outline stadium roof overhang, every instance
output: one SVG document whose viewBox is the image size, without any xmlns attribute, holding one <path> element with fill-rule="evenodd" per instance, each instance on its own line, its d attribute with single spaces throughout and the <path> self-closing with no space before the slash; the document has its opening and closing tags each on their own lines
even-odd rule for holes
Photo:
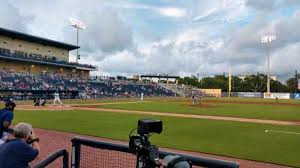
<svg viewBox="0 0 300 168">
<path fill-rule="evenodd" d="M 72 65 L 56 63 L 44 61 L 31 60 L 20 58 L 9 57 L 0 55 L 0 60 L 10 60 L 20 62 L 25 62 L 29 63 L 40 64 L 54 66 L 70 68 L 82 70 L 93 71 L 97 70 L 97 67 L 84 67 L 84 65 L 81 66 L 77 65 Z"/>
<path fill-rule="evenodd" d="M 76 66 L 76 69 L 81 70 L 91 71 L 95 71 L 99 69 L 98 68 L 96 65 L 95 68 L 91 68 L 87 67 Z"/>
<path fill-rule="evenodd" d="M 179 79 L 180 77 L 179 76 L 175 76 L 163 75 L 141 75 L 141 78 L 160 78 L 175 79 Z"/>
<path fill-rule="evenodd" d="M 68 50 L 72 50 L 80 48 L 79 46 L 68 44 L 52 40 L 40 37 L 27 34 L 19 32 L 12 30 L 5 29 L 0 27 L 0 35 L 6 36 L 12 38 L 18 39 L 31 42 L 40 44 L 45 45 L 51 46 Z"/>
</svg>

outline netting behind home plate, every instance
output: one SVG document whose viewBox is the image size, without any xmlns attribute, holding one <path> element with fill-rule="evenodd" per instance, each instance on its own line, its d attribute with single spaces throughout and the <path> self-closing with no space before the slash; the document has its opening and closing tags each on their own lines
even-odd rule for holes
<svg viewBox="0 0 300 168">
<path fill-rule="evenodd" d="M 135 167 L 136 159 L 135 155 L 128 153 L 117 151 L 104 149 L 96 148 L 85 146 L 81 146 L 81 150 L 80 152 L 81 156 L 80 161 L 80 168 L 133 168 Z"/>
<path fill-rule="evenodd" d="M 89 139 L 81 138 L 75 137 L 77 138 L 72 139 L 73 148 L 72 155 L 72 168 L 130 168 L 130 167 L 134 168 L 136 163 L 136 155 L 129 153 L 129 149 L 127 145 L 111 143 L 97 141 Z"/>
<path fill-rule="evenodd" d="M 72 159 L 71 163 L 73 168 L 136 168 L 136 157 L 134 154 L 130 153 L 128 145 L 98 141 L 90 139 L 76 137 L 72 139 Z M 161 159 L 168 155 L 180 155 L 184 157 L 193 167 L 203 167 L 226 168 L 237 168 L 240 166 L 236 163 L 230 162 L 208 158 L 202 157 L 195 157 L 188 155 L 179 154 L 175 153 L 160 151 L 159 156 Z"/>
</svg>

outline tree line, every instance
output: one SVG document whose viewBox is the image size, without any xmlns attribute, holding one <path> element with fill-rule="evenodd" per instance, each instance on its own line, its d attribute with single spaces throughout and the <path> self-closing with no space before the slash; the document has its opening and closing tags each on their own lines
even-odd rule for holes
<svg viewBox="0 0 300 168">
<path fill-rule="evenodd" d="M 242 79 L 236 76 L 232 76 L 232 81 L 231 83 L 232 87 L 231 91 L 234 92 L 266 92 L 267 90 L 267 75 L 263 74 L 258 74 L 254 75 L 249 75 Z M 213 77 L 205 77 L 200 80 L 194 76 L 181 78 L 178 81 L 179 84 L 191 85 L 192 86 L 205 89 L 210 89 L 217 88 L 222 89 L 223 92 L 228 92 L 228 76 L 222 75 L 216 75 Z M 290 93 L 299 92 L 297 88 L 297 82 L 296 78 L 295 77 L 291 77 L 284 83 L 281 82 L 276 80 L 276 81 L 271 79 L 270 82 L 271 88 L 271 92 L 292 92 Z M 297 78 L 298 79 L 300 79 L 300 75 L 298 73 Z"/>
</svg>

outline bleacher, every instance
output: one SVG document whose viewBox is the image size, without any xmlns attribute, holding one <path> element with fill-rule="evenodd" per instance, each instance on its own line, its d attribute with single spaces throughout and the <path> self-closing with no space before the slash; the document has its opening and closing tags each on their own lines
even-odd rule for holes
<svg viewBox="0 0 300 168">
<path fill-rule="evenodd" d="M 170 90 L 178 95 L 182 96 L 183 97 L 192 97 L 192 95 L 194 95 L 200 97 L 211 97 L 211 96 L 206 94 L 206 93 L 199 91 L 199 89 L 191 86 L 185 85 L 170 84 L 160 83 L 160 86 L 168 90 Z"/>
<path fill-rule="evenodd" d="M 25 92 L 33 94 L 33 90 L 35 93 L 36 91 L 51 92 L 57 91 L 69 93 L 72 92 L 83 93 L 89 97 L 95 98 L 110 97 L 138 97 L 142 93 L 144 93 L 144 96 L 153 97 L 165 97 L 176 96 L 177 94 L 168 89 L 162 87 L 157 84 L 153 83 L 144 83 L 135 81 L 112 79 L 108 79 L 99 81 L 77 77 L 72 77 L 63 75 L 53 74 L 39 74 L 19 73 L 12 70 L 0 70 L 0 91 L 14 91 L 16 95 Z"/>
</svg>

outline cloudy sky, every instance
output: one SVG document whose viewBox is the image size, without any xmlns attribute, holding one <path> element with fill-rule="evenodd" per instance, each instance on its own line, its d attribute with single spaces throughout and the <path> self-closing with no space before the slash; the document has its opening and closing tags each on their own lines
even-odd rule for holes
<svg viewBox="0 0 300 168">
<path fill-rule="evenodd" d="M 270 53 L 272 73 L 283 79 L 291 76 L 296 69 L 300 70 L 300 27 L 300 0 L 212 0 L 208 1 L 198 0 L 93 0 L 53 0 L 49 1 L 33 0 L 22 1 L 18 0 L 0 0 L 0 27 L 12 29 L 52 39 L 74 44 L 76 43 L 76 31 L 68 25 L 70 17 L 80 20 L 86 24 L 86 30 L 80 32 L 81 63 L 90 63 L 98 66 L 100 71 L 93 73 L 100 75 L 126 75 L 150 73 L 163 73 L 175 75 L 194 75 L 207 76 L 227 72 L 230 66 L 234 74 L 246 74 L 260 72 L 266 72 L 266 55 Z M 267 45 L 261 45 L 260 37 L 267 34 L 277 35 L 277 40 Z"/>
</svg>

